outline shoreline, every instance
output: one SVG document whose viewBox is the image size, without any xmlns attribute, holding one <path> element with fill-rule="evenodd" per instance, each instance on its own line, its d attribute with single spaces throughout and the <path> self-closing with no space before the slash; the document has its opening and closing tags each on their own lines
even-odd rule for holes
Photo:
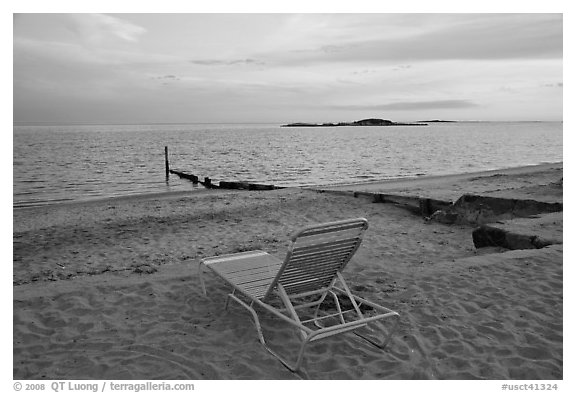
<svg viewBox="0 0 576 393">
<path fill-rule="evenodd" d="M 532 199 L 543 202 L 562 202 L 563 196 L 562 188 L 550 187 L 552 180 L 561 182 L 563 178 L 563 162 L 508 168 L 504 169 L 465 173 L 441 176 L 425 176 L 408 179 L 396 179 L 380 182 L 367 182 L 359 184 L 338 185 L 325 187 L 313 187 L 317 190 L 336 192 L 360 192 L 415 197 L 438 200 L 450 203 L 454 203 L 465 194 L 470 194 L 511 199 Z"/>
<path fill-rule="evenodd" d="M 459 180 L 472 177 L 485 177 L 497 174 L 510 175 L 517 175 L 531 173 L 537 171 L 543 171 L 563 167 L 563 161 L 559 162 L 555 162 L 511 167 L 470 172 L 464 172 L 442 175 L 431 175 L 415 176 L 403 178 L 394 178 L 386 180 L 380 180 L 333 184 L 319 187 L 332 188 L 336 189 L 346 187 L 363 187 L 375 185 L 395 185 L 403 183 L 414 183 L 422 181 L 426 182 L 439 181 L 450 181 Z M 318 186 L 309 186 L 313 188 Z"/>
<path fill-rule="evenodd" d="M 13 206 L 13 211 L 23 210 L 48 208 L 62 206 L 61 207 L 82 205 L 87 206 L 111 202 L 135 201 L 159 198 L 166 199 L 177 198 L 191 195 L 211 193 L 229 190 L 207 189 L 199 189 L 191 191 L 187 190 L 161 192 L 135 193 L 127 195 L 103 197 L 99 197 L 87 199 L 72 200 L 53 203 L 45 203 L 36 205 L 20 206 Z"/>
<path fill-rule="evenodd" d="M 537 171 L 563 167 L 563 162 L 556 162 L 552 163 L 547 163 L 471 172 L 465 172 L 443 175 L 433 175 L 415 176 L 378 180 L 370 180 L 354 182 L 335 183 L 320 185 L 288 186 L 284 188 L 308 189 L 339 190 L 355 189 L 358 190 L 367 190 L 371 188 L 387 189 L 388 188 L 424 184 L 428 185 L 433 182 L 440 182 L 445 183 L 449 181 L 461 180 L 473 177 L 484 177 L 496 174 L 515 175 Z M 36 205 L 22 206 L 13 206 L 13 211 L 28 209 L 41 209 L 56 206 L 79 205 L 90 205 L 115 201 L 134 200 L 143 200 L 157 198 L 165 198 L 167 199 L 199 194 L 232 191 L 227 190 L 199 188 L 193 190 L 141 193 L 136 193 L 128 195 L 101 197 L 79 200 L 74 200 L 52 203 L 45 203 Z"/>
<path fill-rule="evenodd" d="M 228 287 L 210 273 L 205 276 L 210 297 L 204 298 L 198 283 L 197 261 L 204 257 L 260 249 L 282 258 L 288 250 L 290 234 L 307 225 L 364 216 L 370 224 L 361 247 L 343 273 L 354 293 L 397 311 L 401 317 L 399 327 L 384 352 L 358 343 L 350 334 L 312 345 L 305 357 L 305 377 L 312 379 L 426 379 L 555 380 L 563 378 L 563 247 L 560 243 L 537 250 L 509 250 L 496 247 L 476 248 L 473 241 L 474 226 L 427 221 L 391 203 L 376 203 L 344 193 L 318 192 L 300 187 L 267 191 L 219 190 L 135 196 L 71 204 L 13 210 L 13 378 L 23 380 L 46 379 L 157 379 L 162 380 L 301 379 L 272 358 L 260 344 L 248 314 L 238 306 L 223 310 Z M 562 176 L 562 164 L 508 170 L 504 176 L 490 171 L 485 178 L 476 173 L 465 175 L 490 181 L 459 182 L 459 191 L 500 188 L 521 194 L 552 191 L 544 183 L 557 182 Z M 280 352 L 289 353 L 297 345 L 291 327 L 270 317 L 264 326 Z M 562 212 L 548 218 L 545 225 L 562 235 Z M 454 181 L 428 181 L 442 188 Z"/>
</svg>

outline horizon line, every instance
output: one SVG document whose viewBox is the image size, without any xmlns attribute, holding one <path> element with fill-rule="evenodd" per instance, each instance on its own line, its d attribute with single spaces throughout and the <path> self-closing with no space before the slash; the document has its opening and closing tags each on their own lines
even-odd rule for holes
<svg viewBox="0 0 576 393">
<path fill-rule="evenodd" d="M 228 125 L 251 124 L 290 124 L 295 123 L 292 121 L 288 122 L 264 121 L 228 122 L 230 121 L 220 122 L 108 122 L 60 122 L 56 121 L 52 122 L 48 121 L 13 121 L 13 127 L 18 126 L 99 126 L 97 125 L 106 126 L 139 125 L 209 125 L 224 124 Z M 464 120 L 440 119 L 430 119 L 428 120 L 402 120 L 402 122 L 428 122 L 432 123 L 437 122 L 454 122 L 458 123 L 475 122 L 527 122 L 563 122 L 563 119 L 559 120 L 476 120 L 472 119 Z M 300 121 L 299 122 L 312 124 L 316 122 Z M 317 124 L 321 124 L 324 122 L 320 122 Z M 335 121 L 329 121 L 333 123 Z"/>
</svg>

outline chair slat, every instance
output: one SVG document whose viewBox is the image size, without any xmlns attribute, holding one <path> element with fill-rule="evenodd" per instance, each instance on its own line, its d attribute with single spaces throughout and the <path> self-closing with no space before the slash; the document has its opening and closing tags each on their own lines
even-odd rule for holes
<svg viewBox="0 0 576 393">
<path fill-rule="evenodd" d="M 294 249 L 291 256 L 291 260 L 297 259 L 301 257 L 305 257 L 312 256 L 320 254 L 324 255 L 336 252 L 342 252 L 340 251 L 348 252 L 354 249 L 359 242 L 355 242 L 355 243 L 337 246 L 330 247 L 316 248 L 306 250 Z"/>
<path fill-rule="evenodd" d="M 305 253 L 299 252 L 295 254 L 297 255 L 292 254 L 291 260 L 295 262 L 299 260 L 299 259 L 303 259 L 312 258 L 316 256 L 329 256 L 334 254 L 345 253 L 347 254 L 352 252 L 356 248 L 356 244 L 345 247 L 327 249 L 318 251 L 314 250 Z"/>
<path fill-rule="evenodd" d="M 295 288 L 298 286 L 305 285 L 307 286 L 310 283 L 315 283 L 318 285 L 318 289 L 320 288 L 324 288 L 325 285 L 329 285 L 332 281 L 330 278 L 322 277 L 313 277 L 307 280 L 302 279 L 296 280 L 291 280 L 284 282 L 279 283 L 288 288 L 288 287 Z"/>
<path fill-rule="evenodd" d="M 340 270 L 340 265 L 332 265 L 328 264 L 314 269 L 305 269 L 293 270 L 283 275 L 279 282 L 285 282 L 297 280 L 300 278 L 313 277 L 319 277 L 327 274 L 332 275 L 336 272 Z"/>
<path fill-rule="evenodd" d="M 321 281 L 317 280 L 303 283 L 285 288 L 288 295 L 295 294 L 299 294 L 297 293 L 312 291 L 321 288 L 327 290 L 329 285 L 330 285 L 331 281 Z"/>
<path fill-rule="evenodd" d="M 302 238 L 306 237 L 336 232 L 340 232 L 348 230 L 360 229 L 364 229 L 366 225 L 364 222 L 354 222 L 356 223 L 351 223 L 339 225 L 327 226 L 317 228 L 313 228 L 302 232 L 297 236 Z"/>
<path fill-rule="evenodd" d="M 260 257 L 270 255 L 261 250 L 256 250 L 254 251 L 241 252 L 239 253 L 222 255 L 218 256 L 208 257 L 202 260 L 205 265 L 209 265 L 215 263 L 224 263 L 229 262 L 235 260 L 244 260 L 245 262 L 249 260 L 253 257 Z"/>
<path fill-rule="evenodd" d="M 349 249 L 348 251 L 325 255 L 320 254 L 316 254 L 307 258 L 303 257 L 291 261 L 291 268 L 293 267 L 297 268 L 302 266 L 313 265 L 326 261 L 336 261 L 345 259 L 352 255 Z M 289 270 L 288 268 L 284 270 Z"/>
<path fill-rule="evenodd" d="M 338 265 L 339 266 L 344 263 L 349 259 L 350 255 L 345 255 L 333 256 L 325 257 L 319 256 L 313 259 L 307 260 L 302 260 L 297 262 L 291 265 L 284 270 L 285 275 L 294 270 L 314 270 L 315 267 L 321 267 L 328 264 Z"/>
<path fill-rule="evenodd" d="M 236 259 L 226 260 L 222 262 L 218 261 L 207 265 L 210 269 L 225 273 L 230 273 L 244 271 L 251 271 L 256 272 L 268 269 L 268 270 L 277 272 L 280 265 L 282 265 L 282 261 L 268 254 L 263 255 L 248 256 L 244 259 Z"/>
<path fill-rule="evenodd" d="M 231 275 L 237 275 L 235 276 L 258 274 L 270 272 L 275 274 L 279 269 L 280 264 L 276 264 L 274 265 L 267 265 L 258 267 L 254 267 L 246 269 L 241 269 L 241 267 L 235 266 L 233 267 L 223 268 L 219 266 L 209 266 L 212 270 L 220 272 L 224 274 Z"/>
<path fill-rule="evenodd" d="M 236 276 L 227 276 L 228 279 L 233 282 L 240 284 L 253 282 L 264 281 L 271 281 L 275 276 L 275 274 L 267 273 L 265 274 L 252 275 Z"/>
<path fill-rule="evenodd" d="M 331 280 L 324 280 L 319 279 L 310 281 L 298 283 L 293 285 L 287 285 L 284 290 L 290 295 L 298 294 L 304 292 L 308 292 L 313 291 L 319 289 L 328 290 L 332 282 Z"/>
<path fill-rule="evenodd" d="M 317 242 L 313 244 L 296 243 L 294 247 L 294 253 L 300 252 L 305 253 L 309 251 L 328 249 L 349 246 L 357 243 L 361 239 L 357 237 L 352 238 L 342 239 L 331 241 Z"/>
<path fill-rule="evenodd" d="M 276 271 L 272 270 L 264 269 L 257 269 L 259 270 L 254 269 L 247 272 L 240 272 L 236 271 L 230 272 L 224 271 L 217 269 L 211 269 L 215 272 L 220 275 L 226 276 L 226 277 L 242 279 L 242 277 L 259 276 L 275 276 L 280 268 L 277 267 Z M 251 274 L 245 274 L 249 272 Z"/>
<path fill-rule="evenodd" d="M 342 264 L 346 262 L 346 258 L 340 258 L 336 260 L 332 258 L 329 258 L 324 260 L 320 260 L 315 263 L 306 264 L 302 263 L 297 265 L 290 266 L 289 269 L 284 270 L 283 277 L 291 275 L 301 273 L 299 272 L 310 274 L 324 270 L 334 268 L 339 269 Z"/>
</svg>

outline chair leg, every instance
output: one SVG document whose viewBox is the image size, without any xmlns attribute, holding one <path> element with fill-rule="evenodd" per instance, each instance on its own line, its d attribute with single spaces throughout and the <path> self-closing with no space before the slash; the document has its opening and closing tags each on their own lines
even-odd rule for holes
<svg viewBox="0 0 576 393">
<path fill-rule="evenodd" d="M 234 296 L 236 290 L 234 288 L 232 292 L 232 293 L 227 296 L 225 301 L 225 305 L 224 306 L 225 310 L 227 310 L 229 305 L 229 301 L 232 296 Z"/>
<path fill-rule="evenodd" d="M 297 372 L 301 366 L 306 348 L 309 342 L 310 342 L 308 338 L 304 339 L 300 347 L 297 359 L 295 363 L 291 364 L 283 357 L 271 348 L 268 345 L 265 339 L 261 325 L 258 316 L 256 312 L 252 307 L 253 303 L 249 305 L 244 302 L 237 297 L 233 293 L 228 295 L 228 299 L 229 298 L 239 303 L 243 307 L 250 312 L 256 327 L 257 332 L 260 343 L 264 346 L 267 351 L 275 357 L 286 367 L 293 372 Z"/>
<path fill-rule="evenodd" d="M 234 295 L 234 293 L 232 293 L 228 295 L 228 299 L 231 299 L 235 301 L 247 310 L 249 311 L 252 317 L 256 327 L 259 340 L 263 345 L 266 345 L 261 326 L 259 319 L 257 314 L 252 307 L 244 302 Z"/>
</svg>

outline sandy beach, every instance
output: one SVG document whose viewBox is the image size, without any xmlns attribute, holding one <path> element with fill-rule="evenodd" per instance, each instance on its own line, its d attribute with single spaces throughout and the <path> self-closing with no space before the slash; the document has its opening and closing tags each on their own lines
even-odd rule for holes
<svg viewBox="0 0 576 393">
<path fill-rule="evenodd" d="M 562 163 L 490 172 L 331 187 L 319 190 L 290 188 L 268 191 L 215 190 L 131 197 L 19 209 L 13 211 L 13 379 L 419 379 L 532 379 L 554 380 L 563 379 L 563 280 L 562 213 L 535 215 L 495 223 L 511 233 L 520 232 L 529 236 L 553 232 L 554 244 L 538 249 L 475 248 L 472 235 L 478 226 L 471 224 L 448 224 L 426 219 L 392 203 L 374 203 L 370 198 L 354 196 L 353 191 L 387 193 L 440 199 L 452 203 L 465 194 L 562 203 Z M 213 275 L 206 275 L 209 297 L 202 296 L 196 269 L 200 258 L 260 248 L 283 259 L 289 243 L 289 235 L 305 225 L 364 216 L 370 224 L 364 242 L 343 274 L 355 293 L 399 312 L 401 324 L 385 350 L 380 351 L 355 339 L 353 335 L 341 335 L 312 345 L 306 355 L 302 374 L 293 374 L 262 348 L 248 313 L 237 306 L 223 310 L 228 287 Z M 296 338 L 289 326 L 273 318 L 266 318 L 264 328 L 280 351 L 294 354 Z"/>
</svg>

